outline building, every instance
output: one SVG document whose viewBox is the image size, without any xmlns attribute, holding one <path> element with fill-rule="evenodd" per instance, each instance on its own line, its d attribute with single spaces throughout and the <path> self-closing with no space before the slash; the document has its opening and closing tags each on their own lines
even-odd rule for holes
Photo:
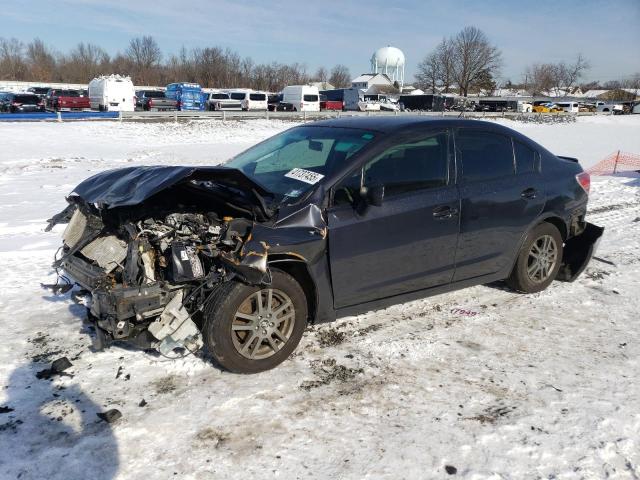
<svg viewBox="0 0 640 480">
<path fill-rule="evenodd" d="M 394 83 L 391 78 L 385 74 L 381 73 L 367 73 L 359 76 L 352 80 L 352 87 L 367 91 L 373 87 L 393 87 Z"/>
</svg>

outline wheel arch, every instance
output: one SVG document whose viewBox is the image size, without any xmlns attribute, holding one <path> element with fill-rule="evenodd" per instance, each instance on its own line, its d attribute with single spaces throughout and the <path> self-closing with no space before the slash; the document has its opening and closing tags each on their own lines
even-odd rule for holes
<svg viewBox="0 0 640 480">
<path fill-rule="evenodd" d="M 563 241 L 566 241 L 568 236 L 568 229 L 565 221 L 559 216 L 552 215 L 542 219 L 538 224 L 545 222 L 554 225 L 559 231 L 561 235 Z"/>
<path fill-rule="evenodd" d="M 510 274 L 516 264 L 520 250 L 526 241 L 531 231 L 539 225 L 543 223 L 549 223 L 555 226 L 559 231 L 563 242 L 567 240 L 568 230 L 565 220 L 557 214 L 552 212 L 548 212 L 537 218 L 529 225 L 521 237 L 514 255 L 510 263 L 510 268 L 504 271 L 506 275 Z"/>
<path fill-rule="evenodd" d="M 268 265 L 280 269 L 293 277 L 299 284 L 303 290 L 307 301 L 308 323 L 310 324 L 314 323 L 316 319 L 318 302 L 317 287 L 306 262 L 300 258 L 289 254 L 274 254 L 268 256 Z"/>
</svg>

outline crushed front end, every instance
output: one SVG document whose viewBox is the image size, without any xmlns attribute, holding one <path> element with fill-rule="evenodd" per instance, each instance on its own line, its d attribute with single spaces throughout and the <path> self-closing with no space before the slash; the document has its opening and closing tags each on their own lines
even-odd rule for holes
<svg viewBox="0 0 640 480">
<path fill-rule="evenodd" d="M 187 177 L 135 203 L 123 202 L 114 209 L 75 195 L 68 198 L 70 206 L 50 220 L 50 228 L 57 223 L 68 223 L 63 234 L 63 244 L 53 265 L 63 278 L 82 287 L 76 294 L 86 305 L 97 332 L 96 348 L 102 348 L 115 341 L 126 341 L 146 349 L 156 349 L 165 356 L 179 348 L 194 352 L 203 346 L 201 318 L 204 306 L 220 284 L 235 278 L 251 284 L 261 284 L 270 282 L 266 262 L 267 244 L 250 240 L 257 216 L 240 201 L 239 206 L 228 203 L 220 194 L 213 195 L 210 183 Z"/>
</svg>

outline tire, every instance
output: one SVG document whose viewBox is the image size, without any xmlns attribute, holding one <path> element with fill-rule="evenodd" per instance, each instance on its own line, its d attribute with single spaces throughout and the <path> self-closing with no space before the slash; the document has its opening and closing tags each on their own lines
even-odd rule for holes
<svg viewBox="0 0 640 480">
<path fill-rule="evenodd" d="M 236 281 L 231 281 L 221 286 L 204 309 L 204 321 L 202 331 L 206 347 L 220 365 L 231 372 L 245 374 L 262 372 L 274 368 L 288 358 L 297 346 L 301 339 L 307 324 L 307 300 L 303 290 L 296 280 L 286 273 L 272 268 L 272 283 L 267 287 L 252 286 Z M 258 316 L 257 308 L 258 295 L 265 310 Z M 268 309 L 268 293 L 271 289 L 272 300 L 273 310 Z M 268 312 L 274 315 L 276 322 L 269 322 Z M 284 308 L 284 312 L 278 313 L 278 308 Z"/>
<path fill-rule="evenodd" d="M 561 265 L 563 253 L 563 239 L 558 229 L 551 223 L 543 222 L 532 229 L 528 234 L 521 248 L 512 272 L 505 282 L 513 290 L 524 293 L 535 293 L 546 289 L 555 278 Z M 548 243 L 549 249 L 544 248 Z M 535 258 L 542 258 L 541 262 Z"/>
</svg>

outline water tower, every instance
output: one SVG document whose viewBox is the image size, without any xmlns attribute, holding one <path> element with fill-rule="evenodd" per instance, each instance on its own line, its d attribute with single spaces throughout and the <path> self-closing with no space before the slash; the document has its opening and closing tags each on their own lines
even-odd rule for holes
<svg viewBox="0 0 640 480">
<path fill-rule="evenodd" d="M 404 76 L 405 58 L 404 54 L 399 48 L 388 46 L 379 49 L 371 56 L 371 73 L 384 73 L 394 82 L 398 82 L 401 88 L 404 83 Z"/>
</svg>

